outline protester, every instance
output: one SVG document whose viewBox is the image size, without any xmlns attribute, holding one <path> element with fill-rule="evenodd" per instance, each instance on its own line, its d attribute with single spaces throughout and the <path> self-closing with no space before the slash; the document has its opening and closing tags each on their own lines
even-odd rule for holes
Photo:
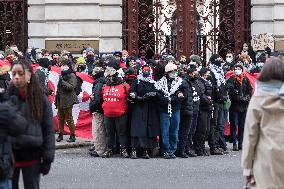
<svg viewBox="0 0 284 189">
<path fill-rule="evenodd" d="M 153 148 L 157 147 L 157 138 L 160 134 L 159 119 L 159 113 L 157 107 L 157 92 L 154 86 L 155 82 L 152 77 L 152 71 L 150 65 L 143 65 L 140 71 L 137 79 L 132 85 L 129 92 L 129 97 L 134 103 L 131 116 L 132 117 L 131 122 L 131 145 L 132 149 L 131 158 L 136 160 L 137 156 L 137 149 L 141 148 L 143 152 L 142 158 L 146 159 L 150 159 L 149 153 Z"/>
<path fill-rule="evenodd" d="M 17 137 L 17 141 L 13 148 L 16 163 L 13 178 L 13 189 L 17 189 L 19 188 L 18 184 L 19 180 L 20 171 L 22 171 L 24 186 L 25 189 L 39 189 L 40 174 L 46 175 L 49 171 L 54 158 L 55 149 L 54 140 L 54 126 L 52 110 L 49 100 L 45 95 L 36 77 L 33 73 L 32 65 L 26 60 L 21 59 L 12 66 L 12 77 L 11 84 L 9 88 L 9 96 L 14 99 L 15 108 L 20 111 L 27 121 L 27 126 L 23 133 L 22 133 Z"/>
<path fill-rule="evenodd" d="M 245 121 L 247 109 L 250 99 L 252 95 L 252 87 L 249 80 L 244 74 L 244 69 L 241 63 L 237 63 L 234 67 L 234 75 L 229 78 L 227 82 L 227 87 L 229 91 L 229 95 L 232 103 L 230 111 L 230 115 L 231 137 L 233 144 L 233 151 L 237 151 L 242 149 L 242 145 L 244 128 Z M 237 144 L 236 136 L 237 132 L 237 125 L 238 127 L 238 147 Z"/>
<path fill-rule="evenodd" d="M 58 116 L 58 122 L 59 134 L 57 139 L 55 140 L 60 143 L 63 139 L 64 129 L 65 122 L 67 122 L 68 128 L 69 126 L 70 136 L 68 140 L 67 138 L 67 142 L 75 142 L 75 127 L 73 118 L 72 113 L 73 105 L 78 103 L 78 99 L 76 94 L 75 89 L 77 82 L 76 76 L 74 73 L 67 64 L 68 64 L 68 60 L 62 60 L 61 65 L 61 75 L 59 79 L 55 100 L 55 105 L 58 110 L 57 114 Z"/>
<path fill-rule="evenodd" d="M 284 73 L 284 64 L 279 58 L 272 58 L 267 60 L 257 80 L 256 87 L 256 91 L 250 102 L 247 112 L 244 135 L 242 158 L 242 166 L 244 170 L 244 175 L 246 179 L 246 184 L 251 186 L 251 188 L 261 189 L 284 188 L 284 161 L 282 157 L 284 156 L 284 150 L 283 146 L 284 142 L 283 132 L 284 128 Z"/>
<path fill-rule="evenodd" d="M 160 119 L 160 123 L 162 144 L 163 157 L 166 159 L 172 159 L 176 157 L 174 154 L 177 148 L 178 137 L 178 133 L 180 121 L 180 113 L 181 103 L 184 99 L 187 91 L 186 86 L 183 82 L 182 78 L 177 76 L 177 66 L 172 63 L 168 63 L 165 67 L 165 75 L 160 80 L 155 83 L 155 87 L 158 91 L 159 98 L 158 103 L 159 103 Z"/>
<path fill-rule="evenodd" d="M 40 83 L 43 88 L 46 95 L 51 95 L 53 92 L 50 88 L 48 84 L 50 71 L 51 67 L 50 68 L 51 64 L 48 58 L 40 58 L 38 62 L 39 62 L 39 66 L 35 74 L 37 77 Z"/>
<path fill-rule="evenodd" d="M 8 89 L 10 78 L 10 76 L 8 72 L 10 70 L 10 66 L 11 67 L 9 62 L 5 60 L 0 60 L 0 102 L 2 102 L 6 100 L 8 100 L 9 96 L 8 98 Z"/>
</svg>

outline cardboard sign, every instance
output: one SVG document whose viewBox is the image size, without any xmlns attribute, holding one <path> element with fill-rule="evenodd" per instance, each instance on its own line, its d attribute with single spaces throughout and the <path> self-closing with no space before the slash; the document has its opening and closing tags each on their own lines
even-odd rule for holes
<svg viewBox="0 0 284 189">
<path fill-rule="evenodd" d="M 266 47 L 269 47 L 273 52 L 274 50 L 274 46 L 275 46 L 274 42 L 275 42 L 274 38 L 272 34 L 264 33 L 263 34 L 253 35 L 252 38 L 252 46 L 254 51 L 261 51 L 265 50 Z"/>
<path fill-rule="evenodd" d="M 81 53 L 82 49 L 89 47 L 91 47 L 97 50 L 99 50 L 99 40 L 46 40 L 45 43 L 45 48 L 50 51 L 59 51 L 66 50 L 72 53 Z"/>
</svg>

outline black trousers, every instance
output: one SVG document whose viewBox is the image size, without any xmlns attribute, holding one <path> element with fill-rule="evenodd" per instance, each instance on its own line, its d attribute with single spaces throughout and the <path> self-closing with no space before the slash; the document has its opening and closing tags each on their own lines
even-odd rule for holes
<svg viewBox="0 0 284 189">
<path fill-rule="evenodd" d="M 39 189 L 40 187 L 40 163 L 37 163 L 33 165 L 28 167 L 20 168 L 15 168 L 13 177 L 12 182 L 12 188 L 15 189 L 19 189 L 19 181 L 20 171 L 22 171 L 24 187 L 26 189 Z"/>
<path fill-rule="evenodd" d="M 202 110 L 200 110 L 198 118 L 198 123 L 196 131 L 194 138 L 194 148 L 197 150 L 204 150 L 205 148 L 205 143 L 208 133 L 210 129 L 211 114 L 211 110 L 210 112 Z"/>
<path fill-rule="evenodd" d="M 237 142 L 236 136 L 237 130 L 237 125 L 238 127 L 238 145 L 241 146 L 242 146 L 243 138 L 244 128 L 246 116 L 246 112 L 242 112 L 230 111 L 230 116 L 229 114 L 230 122 L 230 133 L 232 140 L 233 144 L 236 144 Z"/>
<path fill-rule="evenodd" d="M 128 146 L 129 139 L 129 135 L 128 120 L 127 114 L 124 115 L 120 117 L 116 117 L 112 118 L 113 117 L 108 117 L 104 116 L 104 123 L 106 131 L 107 148 L 109 149 L 109 150 L 114 148 L 116 143 L 116 136 L 118 139 L 119 143 L 122 148 L 124 148 Z"/>
<path fill-rule="evenodd" d="M 224 104 L 214 103 L 213 117 L 211 120 L 211 128 L 209 136 L 210 146 L 211 149 L 218 148 L 220 147 L 224 149 L 227 148 L 226 145 L 226 143 L 223 132 L 224 127 L 223 122 L 224 122 L 223 118 L 224 114 Z"/>
<path fill-rule="evenodd" d="M 186 147 L 189 139 L 190 125 L 192 115 L 182 115 L 181 117 L 180 124 L 178 140 L 178 151 L 185 150 Z"/>
</svg>

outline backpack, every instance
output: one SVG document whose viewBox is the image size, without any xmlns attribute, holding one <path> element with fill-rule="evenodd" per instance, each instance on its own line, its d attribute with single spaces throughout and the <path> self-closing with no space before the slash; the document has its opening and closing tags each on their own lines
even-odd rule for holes
<svg viewBox="0 0 284 189">
<path fill-rule="evenodd" d="M 83 81 L 80 77 L 75 74 L 76 76 L 77 82 L 75 83 L 77 83 L 74 89 L 77 96 L 82 92 L 82 85 Z"/>
</svg>

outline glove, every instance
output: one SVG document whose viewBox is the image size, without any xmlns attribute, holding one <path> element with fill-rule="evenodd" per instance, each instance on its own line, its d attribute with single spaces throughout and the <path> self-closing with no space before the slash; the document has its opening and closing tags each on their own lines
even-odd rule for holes
<svg viewBox="0 0 284 189">
<path fill-rule="evenodd" d="M 51 163 L 42 162 L 40 166 L 40 173 L 44 176 L 48 174 L 50 170 L 51 166 Z"/>
</svg>

